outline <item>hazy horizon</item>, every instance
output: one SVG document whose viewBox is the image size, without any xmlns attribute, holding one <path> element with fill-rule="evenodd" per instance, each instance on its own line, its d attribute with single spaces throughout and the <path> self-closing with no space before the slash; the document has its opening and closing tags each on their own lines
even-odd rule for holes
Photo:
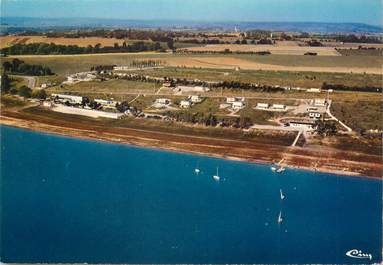
<svg viewBox="0 0 383 265">
<path fill-rule="evenodd" d="M 363 1 L 357 0 L 262 0 L 239 0 L 235 1 L 227 0 L 197 0 L 189 1 L 169 0 L 112 0 L 108 1 L 96 0 L 84 0 L 80 1 L 70 0 L 59 0 L 55 1 L 41 0 L 1 0 L 1 9 L 2 17 L 56 18 L 63 19 L 111 19 L 134 20 L 173 20 L 203 22 L 292 22 L 297 23 L 301 22 L 312 23 L 359 23 L 378 26 L 382 26 L 382 11 L 383 5 L 380 0 Z"/>
</svg>

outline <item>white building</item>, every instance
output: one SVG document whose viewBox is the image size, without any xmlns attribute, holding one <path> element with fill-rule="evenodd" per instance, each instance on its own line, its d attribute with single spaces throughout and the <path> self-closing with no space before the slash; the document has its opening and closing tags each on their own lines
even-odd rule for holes
<svg viewBox="0 0 383 265">
<path fill-rule="evenodd" d="M 84 97 L 80 96 L 67 95 L 61 94 L 51 94 L 51 97 L 52 99 L 61 103 L 78 104 L 82 104 L 84 100 Z"/>
<path fill-rule="evenodd" d="M 227 97 L 226 99 L 226 103 L 232 104 L 233 103 L 236 101 L 234 97 Z"/>
<path fill-rule="evenodd" d="M 321 91 L 321 89 L 319 88 L 310 88 L 306 90 L 307 92 L 312 93 L 320 93 Z"/>
<path fill-rule="evenodd" d="M 102 107 L 106 108 L 110 108 L 115 109 L 116 105 L 120 103 L 120 102 L 115 101 L 111 100 L 96 99 L 94 100 L 98 105 L 99 103 Z"/>
<path fill-rule="evenodd" d="M 65 83 L 73 83 L 83 81 L 91 81 L 98 77 L 96 76 L 95 72 L 82 72 L 80 73 L 73 74 L 67 77 L 67 82 Z"/>
<path fill-rule="evenodd" d="M 320 119 L 321 117 L 321 113 L 317 112 L 309 112 L 309 118 L 313 119 L 317 120 L 315 119 Z"/>
<path fill-rule="evenodd" d="M 244 108 L 245 106 L 244 102 L 240 101 L 236 101 L 232 103 L 232 109 L 237 110 Z"/>
<path fill-rule="evenodd" d="M 281 104 L 273 104 L 272 107 L 272 109 L 279 110 L 285 110 L 286 108 L 286 106 Z"/>
<path fill-rule="evenodd" d="M 313 122 L 299 121 L 290 121 L 289 124 L 290 127 L 299 128 L 310 130 L 314 129 L 315 128 L 315 124 Z"/>
<path fill-rule="evenodd" d="M 321 107 L 325 107 L 327 103 L 326 99 L 314 99 L 313 101 L 313 105 L 316 106 Z"/>
<path fill-rule="evenodd" d="M 186 92 L 184 93 L 191 92 L 206 92 L 210 90 L 208 87 L 196 86 L 177 86 L 176 89 L 177 91 Z"/>
<path fill-rule="evenodd" d="M 243 97 L 227 97 L 226 99 L 226 103 L 233 104 L 231 103 L 238 102 L 244 102 L 245 100 L 245 98 Z"/>
<path fill-rule="evenodd" d="M 191 106 L 191 102 L 188 100 L 184 100 L 180 101 L 180 107 L 183 108 L 190 108 Z"/>
<path fill-rule="evenodd" d="M 202 98 L 201 97 L 197 95 L 194 95 L 190 97 L 190 101 L 193 103 L 198 103 L 202 102 Z"/>
<path fill-rule="evenodd" d="M 257 104 L 256 108 L 259 109 L 268 109 L 270 105 L 267 103 L 257 103 Z"/>
<path fill-rule="evenodd" d="M 160 99 L 156 99 L 155 103 L 167 105 L 171 104 L 171 100 L 166 98 L 158 98 Z"/>
<path fill-rule="evenodd" d="M 113 70 L 117 71 L 122 70 L 128 70 L 132 68 L 129 66 L 115 66 L 114 65 Z"/>
<path fill-rule="evenodd" d="M 44 101 L 43 104 L 44 108 L 45 107 L 51 108 L 53 105 L 54 104 L 50 101 Z"/>
</svg>

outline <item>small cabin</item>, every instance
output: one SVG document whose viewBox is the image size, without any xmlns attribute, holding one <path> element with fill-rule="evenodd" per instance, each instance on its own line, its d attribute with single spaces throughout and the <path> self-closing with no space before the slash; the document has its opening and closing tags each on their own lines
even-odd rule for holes
<svg viewBox="0 0 383 265">
<path fill-rule="evenodd" d="M 321 118 L 322 114 L 321 116 L 321 113 L 317 112 L 309 112 L 309 118 L 314 119 L 316 120 Z"/>
<path fill-rule="evenodd" d="M 191 102 L 187 100 L 182 100 L 180 103 L 180 107 L 183 108 L 190 108 L 191 106 Z"/>
<path fill-rule="evenodd" d="M 159 98 L 158 100 L 157 98 L 155 102 L 159 104 L 169 105 L 171 102 L 171 100 L 166 98 Z"/>
<path fill-rule="evenodd" d="M 273 104 L 272 107 L 272 109 L 279 110 L 285 110 L 286 108 L 286 106 L 281 104 Z"/>
<path fill-rule="evenodd" d="M 268 109 L 270 105 L 267 103 L 257 103 L 257 104 L 256 108 L 259 109 Z"/>
<path fill-rule="evenodd" d="M 237 102 L 233 102 L 232 105 L 232 109 L 237 110 L 241 109 L 245 107 L 245 104 L 241 101 L 235 101 Z"/>
</svg>

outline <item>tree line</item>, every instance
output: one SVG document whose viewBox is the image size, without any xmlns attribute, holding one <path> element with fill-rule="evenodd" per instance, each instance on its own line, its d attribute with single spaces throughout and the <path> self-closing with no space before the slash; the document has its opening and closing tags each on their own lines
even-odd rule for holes
<svg viewBox="0 0 383 265">
<path fill-rule="evenodd" d="M 132 52 L 157 51 L 163 51 L 162 45 L 158 42 L 146 42 L 140 41 L 129 44 L 125 42 L 121 46 L 117 43 L 114 44 L 114 46 L 101 46 L 101 44 L 96 44 L 95 46 L 89 45 L 86 47 L 82 47 L 75 45 L 60 45 L 52 43 L 42 43 L 20 44 L 16 44 L 12 46 L 1 49 L 2 54 L 7 55 L 37 55 L 60 54 L 80 54 L 103 53 Z"/>
<path fill-rule="evenodd" d="M 383 89 L 382 87 L 364 86 L 366 87 L 348 86 L 347 86 L 339 84 L 329 84 L 325 82 L 324 82 L 322 86 L 322 89 L 329 90 L 329 89 L 341 91 L 346 91 L 365 92 L 373 92 L 382 93 Z"/>
<path fill-rule="evenodd" d="M 54 74 L 50 68 L 46 66 L 38 65 L 28 64 L 23 61 L 16 58 L 17 59 L 13 59 L 10 63 L 9 61 L 5 61 L 3 64 L 3 70 L 5 73 L 14 74 L 30 75 L 35 76 L 53 75 Z"/>
</svg>

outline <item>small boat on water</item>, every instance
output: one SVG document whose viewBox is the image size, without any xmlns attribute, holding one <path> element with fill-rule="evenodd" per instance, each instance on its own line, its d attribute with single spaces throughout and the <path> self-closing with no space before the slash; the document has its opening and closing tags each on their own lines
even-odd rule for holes
<svg viewBox="0 0 383 265">
<path fill-rule="evenodd" d="M 280 196 L 281 200 L 284 200 L 285 197 L 282 191 L 282 189 L 280 189 Z"/>
<path fill-rule="evenodd" d="M 285 168 L 283 167 L 281 167 L 276 170 L 277 173 L 281 173 L 285 171 Z"/>
<path fill-rule="evenodd" d="M 278 224 L 281 224 L 283 221 L 281 210 L 278 217 Z"/>
<path fill-rule="evenodd" d="M 199 164 L 199 162 L 197 162 L 196 168 L 194 170 L 195 173 L 198 174 L 200 173 Z"/>
<path fill-rule="evenodd" d="M 213 176 L 213 179 L 217 181 L 221 180 L 220 179 L 220 177 L 218 172 L 218 168 L 217 166 L 217 171 L 216 175 Z"/>
</svg>

